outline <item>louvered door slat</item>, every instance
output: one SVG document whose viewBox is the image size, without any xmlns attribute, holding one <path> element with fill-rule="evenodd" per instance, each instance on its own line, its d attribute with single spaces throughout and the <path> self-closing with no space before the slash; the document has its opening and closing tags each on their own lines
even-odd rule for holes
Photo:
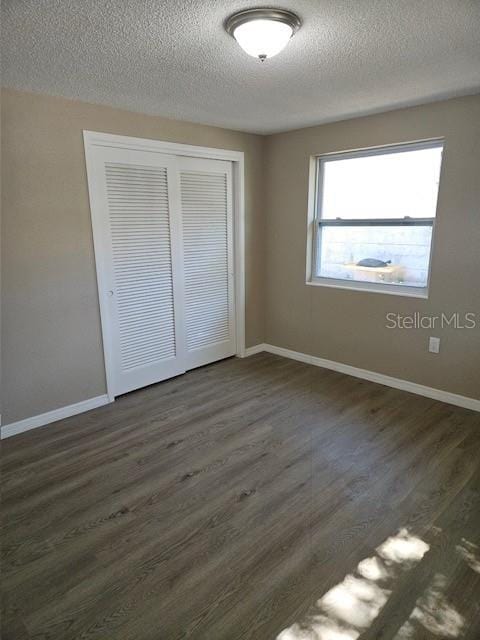
<svg viewBox="0 0 480 640">
<path fill-rule="evenodd" d="M 235 354 L 232 274 L 233 268 L 231 184 L 230 164 L 225 162 L 190 159 L 181 159 L 180 164 L 180 180 L 183 241 L 186 350 L 186 367 L 190 368 Z"/>
</svg>

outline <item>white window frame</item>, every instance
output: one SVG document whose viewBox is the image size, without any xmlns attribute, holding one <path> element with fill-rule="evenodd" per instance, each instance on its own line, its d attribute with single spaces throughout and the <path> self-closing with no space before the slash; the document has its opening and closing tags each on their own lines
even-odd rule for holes
<svg viewBox="0 0 480 640">
<path fill-rule="evenodd" d="M 358 291 L 371 292 L 428 299 L 430 285 L 437 210 L 434 218 L 374 219 L 354 220 L 330 220 L 322 222 L 321 201 L 321 193 L 323 181 L 323 166 L 325 162 L 337 159 L 346 159 L 396 153 L 407 151 L 442 147 L 445 152 L 445 138 L 436 138 L 432 139 L 395 144 L 315 155 L 310 157 L 307 239 L 307 261 L 306 284 L 310 285 Z M 423 287 L 388 283 L 374 283 L 321 276 L 316 274 L 316 267 L 318 263 L 318 237 L 321 232 L 321 226 L 345 226 L 349 223 L 358 226 L 364 225 L 372 226 L 427 225 L 432 227 L 427 285 Z M 439 172 L 441 181 L 442 165 Z"/>
</svg>

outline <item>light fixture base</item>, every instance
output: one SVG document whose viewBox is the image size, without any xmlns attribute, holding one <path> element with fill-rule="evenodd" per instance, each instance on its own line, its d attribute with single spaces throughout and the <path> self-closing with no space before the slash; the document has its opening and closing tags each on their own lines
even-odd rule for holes
<svg viewBox="0 0 480 640">
<path fill-rule="evenodd" d="M 225 23 L 225 29 L 232 37 L 236 28 L 245 23 L 255 20 L 271 20 L 281 22 L 290 26 L 292 30 L 292 36 L 300 28 L 301 24 L 300 18 L 292 12 L 287 10 L 272 8 L 254 8 L 238 12 L 230 16 Z"/>
</svg>

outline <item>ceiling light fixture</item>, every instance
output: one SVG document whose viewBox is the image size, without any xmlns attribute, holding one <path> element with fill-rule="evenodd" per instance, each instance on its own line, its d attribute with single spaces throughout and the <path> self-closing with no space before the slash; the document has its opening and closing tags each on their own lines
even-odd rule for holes
<svg viewBox="0 0 480 640">
<path fill-rule="evenodd" d="M 286 10 L 269 8 L 256 8 L 239 12 L 229 17 L 225 25 L 227 32 L 232 35 L 245 52 L 253 57 L 257 57 L 263 62 L 267 58 L 273 57 L 281 51 L 301 25 L 301 21 L 296 14 Z"/>
</svg>

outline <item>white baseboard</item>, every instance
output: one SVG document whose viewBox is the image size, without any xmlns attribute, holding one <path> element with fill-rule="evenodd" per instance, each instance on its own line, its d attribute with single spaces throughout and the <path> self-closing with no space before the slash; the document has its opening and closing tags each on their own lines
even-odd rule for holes
<svg viewBox="0 0 480 640">
<path fill-rule="evenodd" d="M 29 430 L 37 428 L 65 418 L 73 416 L 107 404 L 111 401 L 106 394 L 63 407 L 41 414 L 12 423 L 5 425 L 1 427 L 1 440 Z"/>
<path fill-rule="evenodd" d="M 269 344 L 261 344 L 248 348 L 246 356 L 264 351 L 281 356 L 335 371 L 419 395 L 472 410 L 480 412 L 480 400 L 441 390 L 398 378 L 359 368 L 342 363 L 314 356 Z"/>
<path fill-rule="evenodd" d="M 342 363 L 314 356 L 269 344 L 263 343 L 248 348 L 244 351 L 246 357 L 262 352 L 267 352 L 349 375 L 437 400 L 454 405 L 480 412 L 480 400 L 441 390 L 367 370 L 355 367 Z M 1 439 L 7 438 L 90 410 L 104 405 L 111 402 L 107 394 L 96 397 L 2 426 L 1 431 Z"/>
<path fill-rule="evenodd" d="M 254 346 L 246 348 L 244 353 L 245 357 L 251 356 L 261 352 L 267 351 L 267 345 L 263 343 L 262 344 L 258 344 Z"/>
</svg>

